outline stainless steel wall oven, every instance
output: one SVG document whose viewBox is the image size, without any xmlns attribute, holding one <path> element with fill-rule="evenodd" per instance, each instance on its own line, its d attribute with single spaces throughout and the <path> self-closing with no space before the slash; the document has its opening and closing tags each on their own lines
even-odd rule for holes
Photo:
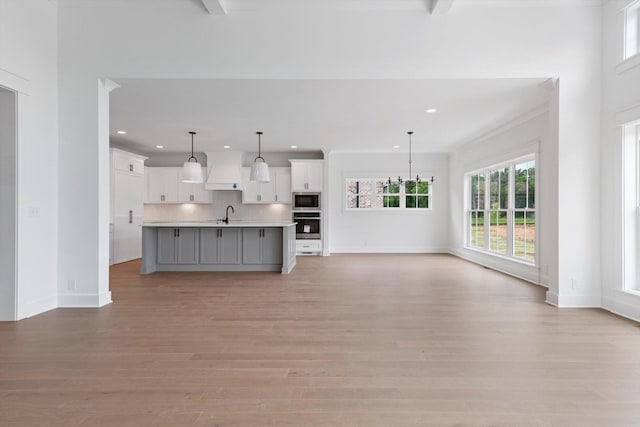
<svg viewBox="0 0 640 427">
<path fill-rule="evenodd" d="M 321 239 L 321 212 L 293 212 L 293 222 L 296 222 L 296 239 Z"/>
</svg>

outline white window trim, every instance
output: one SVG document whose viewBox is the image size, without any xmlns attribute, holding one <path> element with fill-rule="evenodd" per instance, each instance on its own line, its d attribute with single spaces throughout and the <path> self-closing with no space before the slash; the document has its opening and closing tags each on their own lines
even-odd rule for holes
<svg viewBox="0 0 640 427">
<path fill-rule="evenodd" d="M 406 200 L 405 185 L 400 185 L 400 191 L 399 195 L 400 199 L 400 207 L 388 207 L 356 208 L 350 208 L 347 206 L 348 200 L 348 180 L 365 181 L 371 181 L 374 189 L 376 189 L 375 182 L 388 180 L 388 178 L 382 178 L 378 176 L 370 177 L 346 176 L 342 179 L 344 184 L 343 191 L 343 211 L 350 213 L 363 213 L 367 212 L 378 213 L 390 213 L 394 212 L 411 213 L 421 213 L 428 212 L 433 210 L 434 184 L 429 181 L 429 192 L 427 195 L 429 199 L 429 208 L 406 208 Z M 424 173 L 418 173 L 419 176 L 427 176 L 431 177 L 431 175 Z M 417 195 L 424 195 L 426 194 L 421 193 Z M 399 194 L 397 193 L 392 193 L 391 195 Z M 375 192 L 372 197 L 376 196 Z"/>
<path fill-rule="evenodd" d="M 514 255 L 513 222 L 514 212 L 527 212 L 537 214 L 539 197 L 539 162 L 537 153 L 531 153 L 467 172 L 464 176 L 465 189 L 464 194 L 464 219 L 463 247 L 467 249 L 533 266 L 539 266 L 539 215 L 536 215 L 536 238 L 534 262 Z M 498 211 L 507 212 L 507 253 L 505 254 L 490 249 L 490 227 L 487 223 L 492 210 L 490 206 L 490 171 L 505 168 L 509 168 L 508 209 L 498 209 Z M 485 187 L 484 194 L 484 218 L 485 222 L 484 231 L 484 248 L 470 245 L 470 225 L 469 220 L 471 211 L 470 202 L 470 177 L 478 174 L 483 174 Z M 515 165 L 532 160 L 535 162 L 535 191 L 536 209 L 515 209 Z"/>
</svg>

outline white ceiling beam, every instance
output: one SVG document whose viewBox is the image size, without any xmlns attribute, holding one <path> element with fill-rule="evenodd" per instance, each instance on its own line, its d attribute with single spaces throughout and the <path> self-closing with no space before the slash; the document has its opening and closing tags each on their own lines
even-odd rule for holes
<svg viewBox="0 0 640 427">
<path fill-rule="evenodd" d="M 433 0 L 432 2 L 431 13 L 433 15 L 440 15 L 448 13 L 451 10 L 454 0 Z"/>
<path fill-rule="evenodd" d="M 226 15 L 226 10 L 224 0 L 201 0 L 202 3 L 206 10 L 209 14 Z"/>
</svg>

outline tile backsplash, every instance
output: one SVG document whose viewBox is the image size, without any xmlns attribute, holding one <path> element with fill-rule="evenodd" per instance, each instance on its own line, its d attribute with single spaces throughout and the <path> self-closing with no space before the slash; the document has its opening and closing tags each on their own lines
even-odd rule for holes
<svg viewBox="0 0 640 427">
<path fill-rule="evenodd" d="M 242 193 L 238 191 L 213 191 L 213 204 L 144 204 L 144 222 L 169 221 L 204 221 L 220 219 L 224 217 L 226 208 L 229 204 L 233 206 L 235 213 L 230 212 L 229 219 L 234 220 L 284 221 L 291 220 L 291 205 L 287 204 L 242 204 Z"/>
</svg>

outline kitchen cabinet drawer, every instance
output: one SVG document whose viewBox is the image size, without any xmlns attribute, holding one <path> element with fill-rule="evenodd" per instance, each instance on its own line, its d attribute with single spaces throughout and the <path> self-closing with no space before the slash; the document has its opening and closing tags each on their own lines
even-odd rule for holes
<svg viewBox="0 0 640 427">
<path fill-rule="evenodd" d="M 309 253 L 318 253 L 322 251 L 322 240 L 301 239 L 297 239 L 296 242 L 296 252 L 300 254 Z"/>
</svg>

